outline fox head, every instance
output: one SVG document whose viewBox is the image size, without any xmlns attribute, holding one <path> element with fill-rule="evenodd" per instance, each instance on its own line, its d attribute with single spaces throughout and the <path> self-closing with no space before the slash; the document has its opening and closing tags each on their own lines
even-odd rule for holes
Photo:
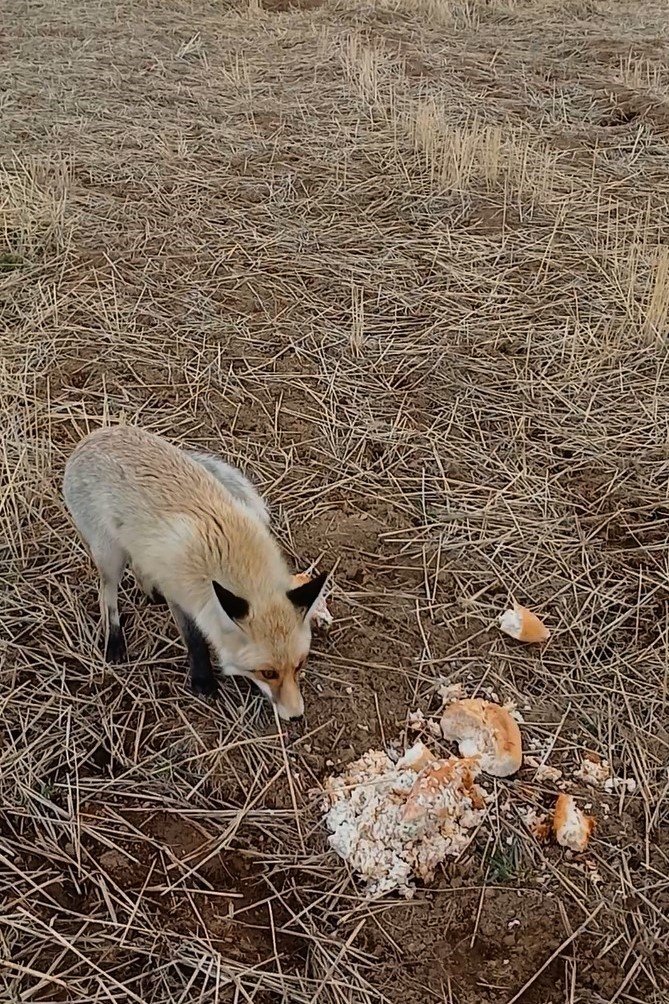
<svg viewBox="0 0 669 1004">
<path fill-rule="evenodd" d="M 241 675 L 251 679 L 272 702 L 281 718 L 285 720 L 301 717 L 304 711 L 304 704 L 300 688 L 300 676 L 309 652 L 311 641 L 311 618 L 327 580 L 327 572 L 286 591 L 272 591 L 250 601 L 230 591 L 214 580 L 211 584 L 220 606 L 235 628 L 226 640 L 225 651 L 221 654 L 223 669 L 227 675 Z"/>
</svg>

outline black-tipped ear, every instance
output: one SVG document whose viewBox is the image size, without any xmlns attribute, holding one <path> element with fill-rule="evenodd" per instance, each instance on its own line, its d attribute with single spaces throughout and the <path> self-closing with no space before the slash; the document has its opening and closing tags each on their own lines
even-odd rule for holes
<svg viewBox="0 0 669 1004">
<path fill-rule="evenodd" d="M 241 620 L 247 616 L 249 612 L 249 604 L 245 599 L 236 595 L 222 586 L 217 581 L 212 581 L 213 587 L 220 604 L 224 611 L 233 621 L 237 621 Z"/>
<path fill-rule="evenodd" d="M 287 595 L 290 601 L 299 609 L 303 610 L 306 615 L 317 600 L 321 593 L 328 577 L 328 572 L 320 574 L 315 578 L 299 586 L 288 591 Z"/>
</svg>

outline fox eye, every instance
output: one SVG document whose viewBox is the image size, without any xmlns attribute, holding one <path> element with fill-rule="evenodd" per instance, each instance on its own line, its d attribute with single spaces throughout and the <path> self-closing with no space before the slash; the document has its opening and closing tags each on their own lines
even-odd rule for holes
<svg viewBox="0 0 669 1004">
<path fill-rule="evenodd" d="M 261 675 L 264 679 L 269 681 L 272 680 L 277 680 L 279 677 L 278 671 L 269 669 L 271 670 L 265 670 L 261 671 Z"/>
</svg>

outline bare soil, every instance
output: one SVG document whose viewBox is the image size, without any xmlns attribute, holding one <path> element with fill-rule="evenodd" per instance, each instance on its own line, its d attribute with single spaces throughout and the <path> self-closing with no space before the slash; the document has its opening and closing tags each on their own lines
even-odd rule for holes
<svg viewBox="0 0 669 1004">
<path fill-rule="evenodd" d="M 0 694 L 4 731 L 0 746 L 0 997 L 6 1001 L 225 1002 L 597 1004 L 666 1001 L 668 978 L 667 712 L 669 473 L 667 338 L 669 331 L 669 23 L 664 3 L 590 0 L 327 0 L 72 2 L 8 0 L 2 17 L 0 220 L 1 529 Z M 65 514 L 59 487 L 65 458 L 86 431 L 118 420 L 138 424 L 182 443 L 218 451 L 251 473 L 272 505 L 276 531 L 296 567 L 334 568 L 333 630 L 316 636 L 305 685 L 307 718 L 279 734 L 265 703 L 242 682 L 227 680 L 218 704 L 198 702 L 186 689 L 184 652 L 164 609 L 146 605 L 129 575 L 122 598 L 131 662 L 107 667 L 100 656 L 96 578 Z M 408 711 L 438 712 L 443 681 L 515 701 L 523 711 L 526 752 L 572 775 L 586 750 L 601 754 L 630 785 L 609 794 L 576 781 L 569 787 L 597 818 L 596 837 L 583 858 L 534 840 L 521 820 L 527 805 L 550 810 L 558 790 L 526 763 L 518 777 L 497 783 L 495 810 L 466 853 L 411 900 L 365 898 L 354 876 L 328 849 L 318 792 L 325 777 L 368 749 L 405 741 Z M 554 633 L 544 649 L 524 649 L 498 633 L 495 620 L 513 596 L 540 612 Z"/>
</svg>

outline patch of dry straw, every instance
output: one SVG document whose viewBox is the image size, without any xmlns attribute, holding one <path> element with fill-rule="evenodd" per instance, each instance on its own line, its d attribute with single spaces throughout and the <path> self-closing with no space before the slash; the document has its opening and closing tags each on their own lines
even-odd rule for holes
<svg viewBox="0 0 669 1004">
<path fill-rule="evenodd" d="M 589 745 L 638 782 L 635 796 L 621 796 L 595 845 L 600 885 L 499 817 L 482 857 L 482 887 L 499 875 L 499 856 L 524 875 L 547 873 L 565 928 L 507 991 L 510 998 L 555 958 L 564 959 L 567 1001 L 582 1000 L 587 975 L 615 959 L 617 978 L 591 1000 L 661 1000 L 661 978 L 653 961 L 666 931 L 667 859 L 659 838 L 666 818 L 668 436 L 666 198 L 669 165 L 657 103 L 666 93 L 667 68 L 655 41 L 641 58 L 648 22 L 629 5 L 617 5 L 615 27 L 601 4 L 455 2 L 303 5 L 191 5 L 169 4 L 15 7 L 3 113 L 5 140 L 0 184 L 2 405 L 1 797 L 2 995 L 6 1000 L 312 1002 L 472 1000 L 477 986 L 437 975 L 433 984 L 369 953 L 368 934 L 388 906 L 367 904 L 326 847 L 306 795 L 345 740 L 357 751 L 395 735 L 407 709 L 429 700 L 438 679 L 471 676 L 534 708 L 528 735 L 566 758 Z M 80 436 L 105 421 L 131 421 L 193 445 L 220 449 L 252 471 L 275 508 L 278 533 L 297 559 L 341 558 L 335 638 L 317 646 L 309 687 L 307 736 L 280 738 L 256 697 L 231 683 L 215 709 L 184 696 L 184 657 L 162 612 L 142 607 L 128 584 L 132 666 L 105 668 L 98 652 L 94 577 L 65 517 L 59 487 L 65 457 Z M 555 636 L 543 653 L 516 649 L 488 629 L 511 594 L 544 612 Z M 354 681 L 360 707 L 377 708 L 360 733 L 344 687 Z M 262 887 L 250 900 L 244 862 Z M 467 933 L 475 942 L 484 900 Z"/>
</svg>

